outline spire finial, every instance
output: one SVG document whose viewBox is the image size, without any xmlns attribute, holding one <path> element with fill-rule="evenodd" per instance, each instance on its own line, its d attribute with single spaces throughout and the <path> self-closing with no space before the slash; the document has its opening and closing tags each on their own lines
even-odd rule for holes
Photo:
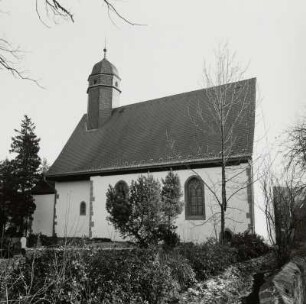
<svg viewBox="0 0 306 304">
<path fill-rule="evenodd" d="M 105 40 L 105 45 L 103 50 L 104 54 L 104 58 L 106 59 L 107 48 L 106 43 L 106 37 Z"/>
</svg>

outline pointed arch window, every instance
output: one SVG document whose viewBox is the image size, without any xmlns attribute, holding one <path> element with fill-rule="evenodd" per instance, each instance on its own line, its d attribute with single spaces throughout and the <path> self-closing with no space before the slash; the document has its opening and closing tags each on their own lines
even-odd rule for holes
<svg viewBox="0 0 306 304">
<path fill-rule="evenodd" d="M 128 198 L 128 193 L 129 189 L 127 183 L 124 181 L 120 181 L 115 185 L 115 189 L 117 194 L 120 198 L 124 199 Z"/>
<path fill-rule="evenodd" d="M 205 201 L 204 184 L 202 180 L 196 176 L 193 176 L 186 181 L 185 186 L 185 218 L 191 220 L 200 220 L 205 219 Z"/>
<path fill-rule="evenodd" d="M 80 204 L 80 214 L 81 216 L 85 216 L 86 214 L 86 204 L 83 200 Z"/>
</svg>

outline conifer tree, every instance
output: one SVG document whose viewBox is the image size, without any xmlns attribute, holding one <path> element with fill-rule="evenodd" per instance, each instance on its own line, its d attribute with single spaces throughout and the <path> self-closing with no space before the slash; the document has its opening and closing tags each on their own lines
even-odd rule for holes
<svg viewBox="0 0 306 304">
<path fill-rule="evenodd" d="M 16 201 L 17 195 L 17 189 L 16 184 L 15 173 L 14 162 L 7 159 L 0 163 L 0 232 L 2 237 L 10 218 L 11 218 L 12 214 L 11 210 L 13 210 L 13 202 Z"/>
<path fill-rule="evenodd" d="M 31 217 L 35 210 L 35 204 L 31 192 L 32 189 L 39 179 L 39 174 L 38 169 L 40 165 L 41 161 L 38 155 L 39 149 L 39 143 L 40 139 L 35 135 L 35 125 L 27 115 L 25 115 L 22 121 L 20 131 L 15 129 L 16 134 L 12 139 L 11 149 L 10 152 L 16 154 L 16 157 L 12 160 L 10 169 L 12 172 L 13 179 L 9 187 L 11 190 L 11 197 L 9 200 L 9 211 L 12 222 L 20 233 L 27 231 Z M 3 182 L 7 182 L 5 178 Z"/>
<path fill-rule="evenodd" d="M 39 139 L 34 132 L 35 130 L 35 125 L 27 115 L 25 115 L 22 121 L 20 131 L 15 129 L 16 135 L 12 140 L 11 148 L 10 152 L 17 154 L 14 160 L 16 169 L 16 175 L 18 178 L 18 190 L 23 193 L 29 192 L 38 181 L 39 177 L 38 169 L 41 163 L 41 159 L 38 155 L 39 149 Z"/>
<path fill-rule="evenodd" d="M 180 201 L 182 194 L 180 181 L 178 175 L 176 174 L 171 170 L 167 175 L 165 179 L 162 179 L 162 183 L 163 185 L 161 195 L 162 195 L 163 207 L 163 212 L 167 215 L 169 228 L 170 227 L 174 224 L 174 221 L 177 217 L 182 211 L 183 203 L 183 201 Z"/>
</svg>

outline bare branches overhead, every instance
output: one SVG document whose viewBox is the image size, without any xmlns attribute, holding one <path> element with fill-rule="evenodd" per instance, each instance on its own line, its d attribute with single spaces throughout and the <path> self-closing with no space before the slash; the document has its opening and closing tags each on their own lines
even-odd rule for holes
<svg viewBox="0 0 306 304">
<path fill-rule="evenodd" d="M 50 22 L 56 24 L 62 20 L 74 22 L 74 15 L 71 8 L 66 5 L 70 1 L 57 0 L 35 0 L 35 10 L 37 15 L 39 19 L 46 27 L 50 27 Z M 8 40 L 0 38 L 0 69 L 8 71 L 14 76 L 18 78 L 32 81 L 40 86 L 37 80 L 31 78 L 27 76 L 25 72 L 20 69 L 19 64 L 22 59 L 21 50 L 12 46 Z M 121 13 L 114 4 L 112 0 L 101 0 L 101 3 L 106 5 L 110 19 L 113 23 L 112 14 L 120 20 L 130 25 L 142 25 L 132 22 Z"/>
<path fill-rule="evenodd" d="M 36 0 L 35 9 L 36 9 L 36 13 L 39 19 L 45 26 L 50 27 L 47 23 L 47 19 L 51 19 L 54 23 L 57 23 L 57 19 L 62 19 L 69 20 L 73 22 L 74 22 L 73 14 L 69 11 L 71 10 L 65 8 L 59 1 L 53 0 Z"/>
<path fill-rule="evenodd" d="M 135 23 L 133 22 L 128 19 L 121 14 L 112 3 L 108 0 L 103 0 L 103 1 L 107 6 L 109 13 L 114 13 L 117 17 L 130 25 L 134 25 L 141 26 L 145 24 Z"/>
<path fill-rule="evenodd" d="M 47 23 L 47 20 L 50 19 L 55 23 L 60 19 L 69 20 L 74 22 L 74 16 L 72 10 L 61 3 L 64 1 L 52 0 L 36 0 L 36 12 L 40 20 L 44 25 L 49 26 Z M 141 24 L 133 22 L 122 14 L 113 3 L 115 1 L 107 0 L 101 0 L 101 2 L 105 4 L 107 8 L 109 15 L 110 19 L 113 21 L 111 14 L 114 14 L 118 18 L 124 22 L 132 26 L 137 25 L 143 25 Z"/>
<path fill-rule="evenodd" d="M 41 87 L 38 82 L 37 80 L 30 78 L 32 77 L 27 76 L 27 73 L 19 68 L 18 64 L 22 58 L 22 51 L 17 47 L 12 46 L 6 39 L 0 38 L 0 70 L 5 70 L 9 71 L 12 75 L 18 78 L 26 80 L 29 80 Z"/>
<path fill-rule="evenodd" d="M 289 163 L 288 167 L 294 167 L 298 171 L 302 171 L 299 173 L 304 173 L 306 166 L 306 123 L 305 118 L 300 122 L 298 123 L 292 128 L 288 131 L 289 143 L 289 150 L 286 155 L 288 158 Z"/>
<path fill-rule="evenodd" d="M 2 38 L 0 38 L 0 67 L 6 69 L 16 76 L 21 76 L 20 72 L 14 67 L 14 66 L 16 62 L 20 57 L 20 50 L 17 48 L 12 47 L 12 45 L 6 40 Z"/>
</svg>

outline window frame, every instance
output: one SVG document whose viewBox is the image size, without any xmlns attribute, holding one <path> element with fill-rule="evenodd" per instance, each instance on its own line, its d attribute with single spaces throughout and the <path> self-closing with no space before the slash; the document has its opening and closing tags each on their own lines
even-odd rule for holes
<svg viewBox="0 0 306 304">
<path fill-rule="evenodd" d="M 87 206 L 85 201 L 82 201 L 80 204 L 80 216 L 86 216 L 87 210 Z"/>
<path fill-rule="evenodd" d="M 203 181 L 196 175 L 192 175 L 194 176 L 190 176 L 186 181 L 184 186 L 185 202 L 185 220 L 204 220 L 206 219 L 205 200 L 205 186 Z M 189 187 L 189 183 L 194 179 L 195 179 L 199 181 L 202 191 L 202 196 L 203 210 L 203 214 L 201 215 L 190 215 L 190 211 L 189 213 L 190 207 L 190 198 Z"/>
</svg>

